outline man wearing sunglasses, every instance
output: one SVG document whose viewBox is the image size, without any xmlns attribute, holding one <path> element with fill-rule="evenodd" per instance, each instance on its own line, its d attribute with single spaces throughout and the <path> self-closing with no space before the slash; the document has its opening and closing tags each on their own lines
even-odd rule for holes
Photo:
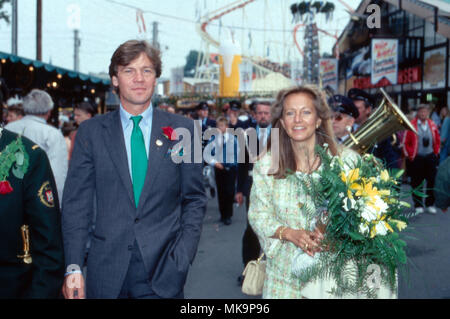
<svg viewBox="0 0 450 319">
<path fill-rule="evenodd" d="M 343 143 L 349 136 L 349 132 L 351 132 L 356 119 L 359 115 L 359 112 L 352 100 L 342 95 L 335 95 L 329 99 L 328 102 L 333 112 L 333 129 L 337 139 L 339 143 Z"/>
</svg>

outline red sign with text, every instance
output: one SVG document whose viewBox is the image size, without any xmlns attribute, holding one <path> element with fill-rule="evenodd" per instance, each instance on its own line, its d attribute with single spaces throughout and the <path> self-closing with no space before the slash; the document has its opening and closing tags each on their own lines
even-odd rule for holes
<svg viewBox="0 0 450 319">
<path fill-rule="evenodd" d="M 417 82 L 421 81 L 421 71 L 420 67 L 412 67 L 403 70 L 399 70 L 398 75 L 398 84 L 405 84 Z M 373 85 L 371 83 L 371 77 L 360 78 L 354 79 L 353 83 L 353 87 L 361 89 L 374 88 L 379 87 L 383 87 L 391 85 L 390 81 L 385 78 L 381 79 L 377 84 Z"/>
</svg>

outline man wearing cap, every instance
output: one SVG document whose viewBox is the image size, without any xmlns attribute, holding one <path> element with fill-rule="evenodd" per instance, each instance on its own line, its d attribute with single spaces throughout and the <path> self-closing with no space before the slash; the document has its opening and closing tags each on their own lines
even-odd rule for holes
<svg viewBox="0 0 450 319">
<path fill-rule="evenodd" d="M 208 129 L 212 127 L 216 127 L 216 121 L 212 120 L 213 119 L 208 118 L 209 112 L 209 107 L 207 103 L 203 101 L 198 104 L 196 108 L 198 120 L 202 121 L 202 133 Z"/>
<path fill-rule="evenodd" d="M 203 101 L 198 104 L 196 108 L 197 116 L 197 120 L 200 120 L 202 125 L 202 136 L 207 129 L 216 127 L 216 121 L 208 118 L 209 111 L 209 107 L 207 102 Z M 215 197 L 215 191 L 213 171 L 210 166 L 206 165 L 208 163 L 204 162 L 205 165 L 203 169 L 203 172 L 205 187 L 209 192 L 211 197 Z M 208 140 L 205 140 L 202 138 L 202 154 L 204 149 L 208 143 Z"/>
<path fill-rule="evenodd" d="M 417 135 L 409 129 L 404 136 L 403 143 L 403 149 L 406 160 L 407 173 L 411 178 L 411 185 L 413 189 L 418 187 L 425 179 L 427 184 L 427 197 L 425 201 L 425 206 L 428 207 L 427 211 L 434 215 L 437 211 L 434 205 L 434 195 L 433 191 L 438 162 L 438 158 L 440 147 L 440 137 L 438 129 L 434 122 L 429 119 L 429 106 L 426 104 L 419 105 L 416 118 L 410 121 L 418 133 Z M 413 198 L 416 209 L 416 215 L 424 212 L 423 199 L 413 193 Z"/>
<path fill-rule="evenodd" d="M 236 128 L 241 128 L 245 129 L 249 127 L 249 122 L 251 121 L 243 121 L 239 119 L 239 113 L 241 109 L 241 104 L 242 103 L 237 100 L 233 100 L 229 102 L 229 107 L 227 113 L 228 118 L 229 122 L 229 128 L 238 129 Z"/>
<path fill-rule="evenodd" d="M 358 109 L 359 115 L 355 120 L 355 124 L 352 126 L 355 132 L 360 126 L 366 122 L 372 111 L 373 107 L 373 97 L 369 94 L 362 90 L 357 88 L 353 88 L 348 91 L 348 96 L 353 102 L 357 109 Z"/>
<path fill-rule="evenodd" d="M 7 113 L 6 122 L 9 123 L 22 119 L 25 115 L 23 108 L 23 102 L 21 99 L 16 96 L 17 97 L 11 97 L 7 102 Z"/>
<path fill-rule="evenodd" d="M 349 136 L 349 131 L 350 133 L 357 117 L 359 117 L 359 112 L 352 100 L 342 95 L 335 95 L 329 99 L 328 102 L 330 106 L 333 111 L 333 129 L 337 139 L 339 143 L 343 143 Z"/>
</svg>

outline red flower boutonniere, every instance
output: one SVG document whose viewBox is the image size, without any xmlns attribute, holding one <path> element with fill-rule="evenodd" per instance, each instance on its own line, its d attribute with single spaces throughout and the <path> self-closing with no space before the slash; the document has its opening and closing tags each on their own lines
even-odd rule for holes
<svg viewBox="0 0 450 319">
<path fill-rule="evenodd" d="M 176 140 L 177 138 L 176 134 L 173 128 L 169 126 L 165 127 L 162 127 L 163 133 L 164 136 L 171 141 Z"/>
<path fill-rule="evenodd" d="M 0 193 L 1 195 L 5 195 L 10 193 L 14 190 L 13 189 L 8 181 L 5 180 L 0 182 Z"/>
</svg>

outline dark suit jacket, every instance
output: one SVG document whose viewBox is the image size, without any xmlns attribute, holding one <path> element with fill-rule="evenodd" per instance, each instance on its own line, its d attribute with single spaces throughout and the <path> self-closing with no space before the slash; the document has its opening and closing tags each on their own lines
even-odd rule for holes
<svg viewBox="0 0 450 319">
<path fill-rule="evenodd" d="M 184 127 L 190 131 L 193 146 L 194 128 L 193 121 L 154 108 L 147 174 L 137 209 L 135 206 L 119 110 L 83 122 L 78 129 L 63 196 L 63 233 L 67 264 L 83 264 L 84 255 L 95 193 L 97 212 L 95 228 L 88 256 L 86 287 L 88 298 L 118 298 L 128 267 L 134 241 L 137 241 L 152 288 L 159 296 L 166 298 L 174 297 L 182 291 L 190 264 L 194 258 L 200 237 L 206 202 L 202 177 L 202 163 L 185 163 L 175 164 L 170 157 L 171 149 L 180 141 L 171 141 L 163 135 L 162 127 L 170 126 L 174 129 Z"/>
<path fill-rule="evenodd" d="M 245 152 L 245 162 L 238 164 L 237 187 L 237 192 L 242 192 L 244 196 L 249 196 L 251 188 L 253 181 L 252 175 L 253 165 L 250 161 L 250 157 L 249 152 L 248 143 L 246 143 Z M 262 150 L 259 149 L 260 143 L 258 139 L 257 144 L 257 153 L 252 156 L 253 157 L 258 156 Z M 252 124 L 252 128 L 256 129 L 256 125 Z M 270 139 L 270 133 L 268 137 Z"/>
<path fill-rule="evenodd" d="M 209 118 L 206 119 L 206 123 L 207 124 L 203 125 L 203 120 L 201 120 L 202 122 L 202 137 L 203 135 L 207 129 L 211 128 L 215 128 L 216 126 L 216 121 Z M 208 140 L 202 140 L 202 145 L 203 149 L 208 143 Z"/>
<path fill-rule="evenodd" d="M 0 298 L 59 298 L 64 278 L 64 259 L 61 229 L 61 217 L 55 182 L 48 158 L 45 152 L 29 139 L 22 137 L 22 141 L 29 158 L 29 165 L 23 179 L 16 178 L 10 170 L 7 180 L 13 189 L 12 193 L 0 195 Z M 29 226 L 30 238 L 30 252 L 32 259 L 32 264 L 26 264 L 17 255 L 23 255 L 23 241 L 20 227 L 25 224 Z M 5 147 L 17 138 L 17 134 L 4 129 L 0 138 L 0 152 L 4 151 Z"/>
</svg>

